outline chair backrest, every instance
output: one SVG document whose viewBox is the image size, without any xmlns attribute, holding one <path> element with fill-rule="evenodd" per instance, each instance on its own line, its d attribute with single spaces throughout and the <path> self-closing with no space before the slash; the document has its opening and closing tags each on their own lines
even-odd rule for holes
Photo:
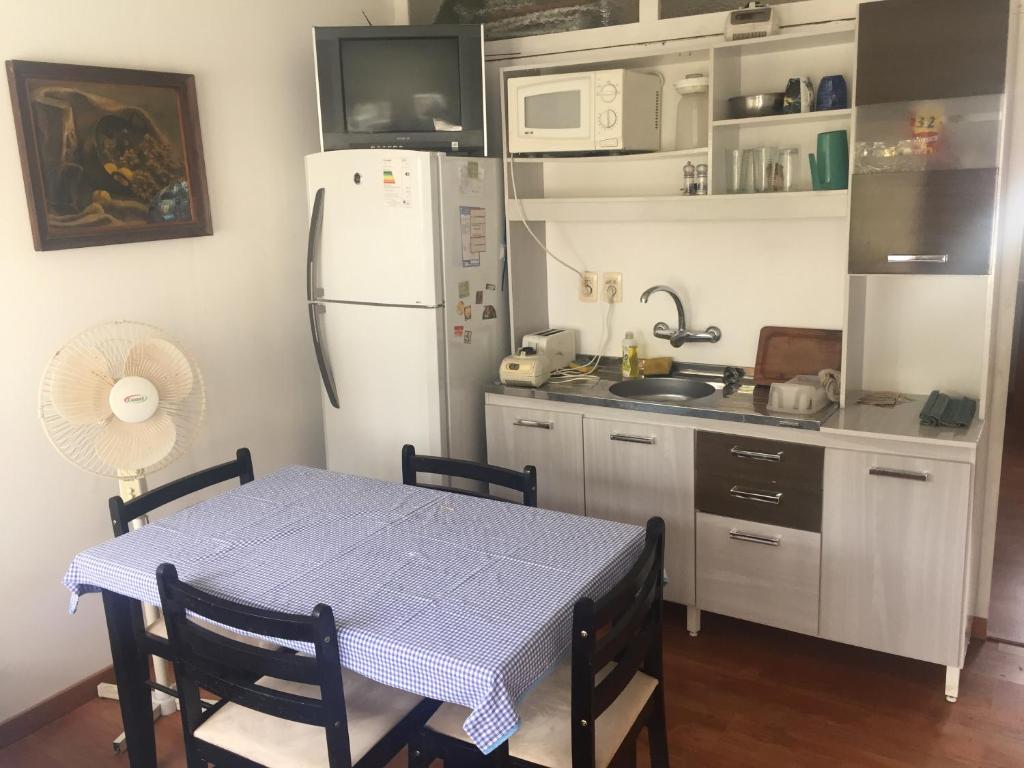
<svg viewBox="0 0 1024 768">
<path fill-rule="evenodd" d="M 432 488 L 484 498 L 499 499 L 488 494 L 474 492 L 454 487 L 446 487 L 417 482 L 418 473 L 433 474 L 458 478 L 501 486 L 521 493 L 523 506 L 537 507 L 537 472 L 534 466 L 528 465 L 520 472 L 497 466 L 469 461 L 416 454 L 414 446 L 407 444 L 402 448 L 402 468 L 403 484 L 428 488 Z M 503 498 L 498 500 L 509 501 Z"/>
<path fill-rule="evenodd" d="M 148 491 L 129 501 L 125 501 L 119 496 L 110 497 L 108 504 L 115 538 L 128 532 L 132 521 L 170 502 L 216 484 L 236 478 L 243 484 L 253 481 L 254 477 L 250 451 L 246 448 L 241 448 L 236 451 L 236 459 L 194 473 Z"/>
<path fill-rule="evenodd" d="M 664 553 L 664 520 L 655 516 L 647 522 L 645 545 L 640 557 L 624 578 L 599 600 L 581 599 L 574 605 L 573 622 L 571 701 L 573 766 L 593 766 L 595 758 L 595 721 L 616 700 L 638 671 L 662 681 L 662 604 Z M 595 677 L 613 660 L 617 665 L 598 683 Z"/>
<path fill-rule="evenodd" d="M 157 579 L 182 706 L 187 748 L 194 742 L 194 730 L 228 701 L 274 716 L 325 728 L 330 768 L 351 768 L 351 757 L 336 628 L 332 609 L 320 603 L 307 615 L 288 614 L 253 608 L 211 595 L 181 582 L 174 566 L 166 563 L 157 568 Z M 310 644 L 315 648 L 315 657 L 261 648 L 215 633 L 186 617 L 190 612 L 233 630 Z M 265 676 L 319 687 L 320 698 L 279 691 L 253 682 Z M 202 714 L 199 687 L 210 691 L 221 698 L 221 703 Z"/>
</svg>

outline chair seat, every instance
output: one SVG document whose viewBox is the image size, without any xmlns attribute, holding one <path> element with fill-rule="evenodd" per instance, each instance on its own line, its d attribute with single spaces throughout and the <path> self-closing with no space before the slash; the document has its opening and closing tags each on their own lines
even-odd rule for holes
<svg viewBox="0 0 1024 768">
<path fill-rule="evenodd" d="M 509 740 L 509 752 L 512 757 L 551 768 L 571 768 L 571 663 L 567 661 L 560 664 L 524 698 L 519 706 L 520 728 Z M 607 768 L 641 712 L 656 689 L 659 681 L 638 671 L 619 696 L 596 721 L 595 742 L 595 768 Z M 471 742 L 462 725 L 470 714 L 467 708 L 450 704 L 443 704 L 425 726 L 442 735 Z M 599 680 L 610 671 L 613 665 L 609 665 L 598 676 Z"/>
<path fill-rule="evenodd" d="M 218 625 L 199 619 L 196 623 L 219 635 L 267 650 L 279 650 L 280 646 L 269 641 L 236 634 Z M 165 621 L 162 615 L 146 628 L 147 632 L 163 639 L 168 639 L 167 629 Z"/>
<path fill-rule="evenodd" d="M 278 718 L 229 702 L 208 718 L 194 733 L 196 738 L 271 768 L 325 768 L 329 765 L 324 728 Z M 377 683 L 350 670 L 343 670 L 342 676 L 344 688 L 352 763 L 356 763 L 411 711 L 422 701 L 421 697 Z M 263 676 L 256 684 L 276 690 L 319 699 L 319 687 Z"/>
</svg>

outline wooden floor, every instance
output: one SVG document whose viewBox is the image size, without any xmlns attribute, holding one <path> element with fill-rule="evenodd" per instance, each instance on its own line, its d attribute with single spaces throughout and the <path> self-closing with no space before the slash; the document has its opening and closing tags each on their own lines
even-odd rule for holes
<svg viewBox="0 0 1024 768">
<path fill-rule="evenodd" d="M 989 642 L 973 644 L 963 676 L 960 701 L 950 706 L 943 697 L 943 667 L 901 659 L 716 616 L 705 616 L 704 630 L 697 639 L 688 638 L 677 615 L 666 630 L 666 678 L 672 764 L 676 767 L 829 766 L 839 768 L 892 768 L 896 766 L 1018 768 L 1024 765 L 1024 649 Z M 121 728 L 116 704 L 95 700 L 0 752 L 0 768 L 127 767 L 127 757 L 112 755 L 110 740 Z M 161 766 L 184 768 L 179 723 L 175 717 L 158 721 L 158 746 Z"/>
<path fill-rule="evenodd" d="M 1011 430 L 1008 422 L 1006 443 L 1004 452 L 997 529 L 993 565 L 992 588 L 988 627 L 989 636 L 1024 644 L 1024 434 L 1019 430 Z"/>
</svg>

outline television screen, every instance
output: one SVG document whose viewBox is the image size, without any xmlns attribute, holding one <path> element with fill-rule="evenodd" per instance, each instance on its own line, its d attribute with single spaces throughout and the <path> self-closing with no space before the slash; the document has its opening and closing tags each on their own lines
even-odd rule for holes
<svg viewBox="0 0 1024 768">
<path fill-rule="evenodd" d="M 460 88 L 459 45 L 457 38 L 401 38 L 381 39 L 345 39 L 340 43 L 341 53 L 342 86 L 346 129 L 353 133 L 462 131 L 462 110 Z"/>
</svg>

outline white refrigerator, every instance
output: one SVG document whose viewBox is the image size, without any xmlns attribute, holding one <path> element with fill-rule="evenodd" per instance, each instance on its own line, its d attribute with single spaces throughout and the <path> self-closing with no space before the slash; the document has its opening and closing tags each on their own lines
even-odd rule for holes
<svg viewBox="0 0 1024 768">
<path fill-rule="evenodd" d="M 339 150 L 306 156 L 305 163 L 310 218 L 307 260 L 307 304 L 314 351 L 321 378 L 327 469 L 389 480 L 401 480 L 401 446 L 410 442 L 420 453 L 483 461 L 486 455 L 483 386 L 497 379 L 499 363 L 510 347 L 504 252 L 503 204 L 499 160 L 403 150 Z"/>
</svg>

